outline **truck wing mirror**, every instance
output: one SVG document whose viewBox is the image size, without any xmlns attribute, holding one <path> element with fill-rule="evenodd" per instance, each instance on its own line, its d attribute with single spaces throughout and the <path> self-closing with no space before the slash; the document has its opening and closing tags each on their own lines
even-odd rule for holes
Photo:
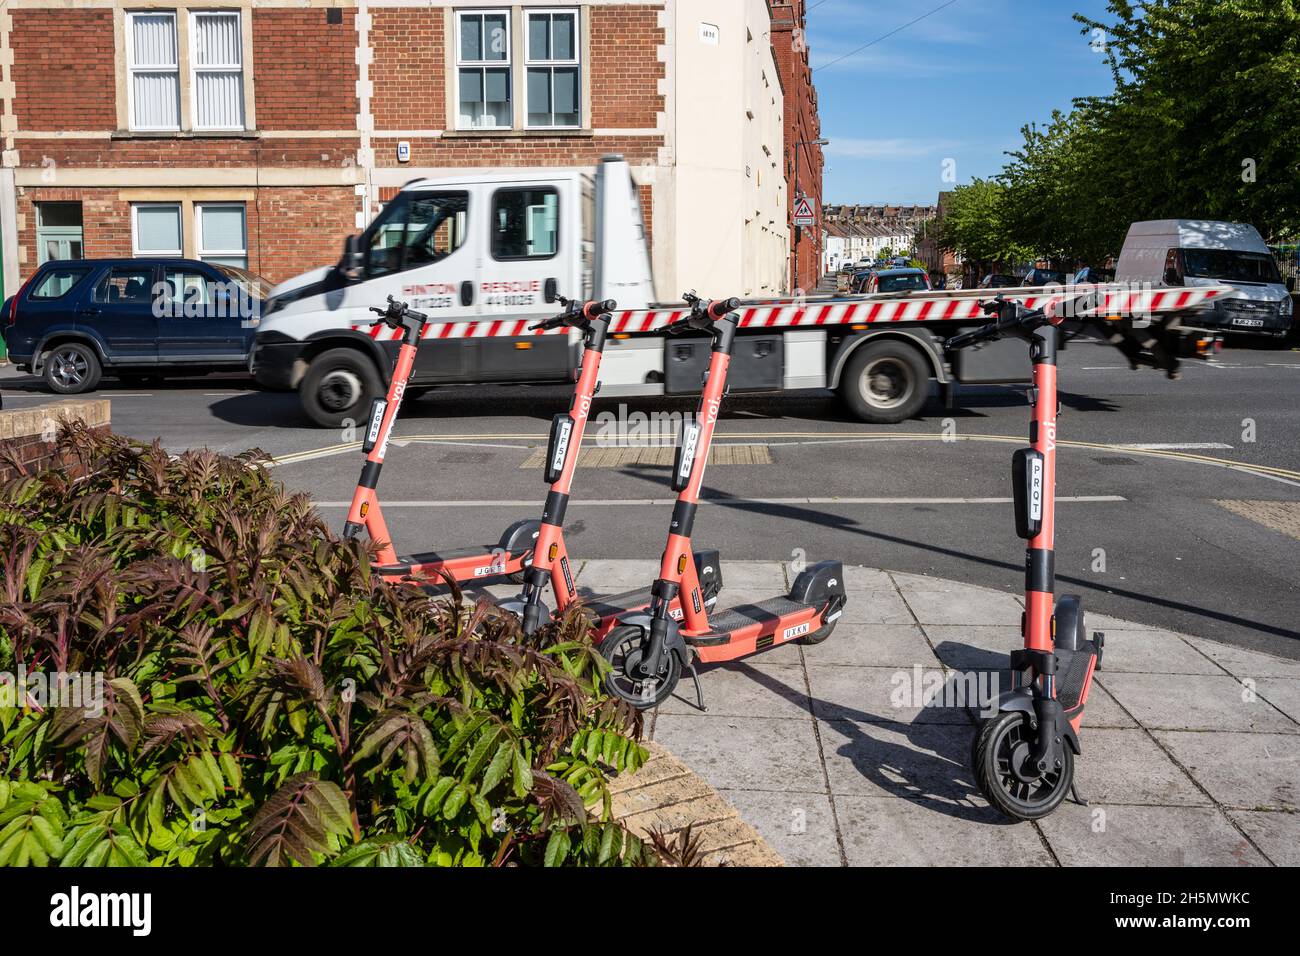
<svg viewBox="0 0 1300 956">
<path fill-rule="evenodd" d="M 1169 268 L 1165 270 L 1164 277 L 1165 284 L 1171 286 L 1179 286 L 1183 285 L 1183 281 L 1178 274 L 1177 270 L 1173 268 Z"/>
<path fill-rule="evenodd" d="M 1285 287 L 1289 293 L 1296 293 L 1297 277 L 1293 275 L 1285 278 Z"/>
<path fill-rule="evenodd" d="M 354 281 L 360 278 L 364 267 L 364 257 L 360 245 L 359 237 L 355 235 L 350 235 L 345 238 L 343 253 L 339 263 L 339 270 L 345 278 Z"/>
<path fill-rule="evenodd" d="M 557 300 L 558 294 L 558 287 L 556 278 L 546 278 L 544 285 L 544 299 L 547 304 L 553 303 Z"/>
</svg>

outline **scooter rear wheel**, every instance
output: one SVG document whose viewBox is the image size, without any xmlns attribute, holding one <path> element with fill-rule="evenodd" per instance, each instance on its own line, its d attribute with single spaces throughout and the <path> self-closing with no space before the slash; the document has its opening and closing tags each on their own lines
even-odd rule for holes
<svg viewBox="0 0 1300 956">
<path fill-rule="evenodd" d="M 833 621 L 815 631 L 799 639 L 799 643 L 806 645 L 816 645 L 822 643 L 830 637 L 835 627 L 837 622 Z"/>
<path fill-rule="evenodd" d="M 1028 715 L 1017 711 L 1008 711 L 986 720 L 980 726 L 972 751 L 974 777 L 980 791 L 991 804 L 1008 817 L 1022 821 L 1036 820 L 1050 814 L 1062 801 L 1071 788 L 1074 769 L 1074 755 L 1068 744 L 1062 748 L 1062 765 L 1059 769 L 1035 776 L 1025 771 L 1024 767 L 1033 745 L 1033 734 L 1030 729 Z"/>
<path fill-rule="evenodd" d="M 607 692 L 625 701 L 637 709 L 645 709 L 656 706 L 668 698 L 676 687 L 681 674 L 680 662 L 675 654 L 668 653 L 666 669 L 657 679 L 641 675 L 639 667 L 646 635 L 641 628 L 625 624 L 611 630 L 602 643 L 600 651 L 612 668 L 603 681 Z"/>
</svg>

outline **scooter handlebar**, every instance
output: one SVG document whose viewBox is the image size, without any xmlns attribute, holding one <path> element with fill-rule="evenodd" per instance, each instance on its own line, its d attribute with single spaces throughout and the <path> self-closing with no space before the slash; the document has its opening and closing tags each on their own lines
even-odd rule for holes
<svg viewBox="0 0 1300 956">
<path fill-rule="evenodd" d="M 565 311 L 548 319 L 528 326 L 528 330 L 546 330 L 568 325 L 574 325 L 594 319 L 617 308 L 617 301 L 612 299 L 583 301 L 567 299 L 560 295 L 558 300 L 566 306 Z"/>
<path fill-rule="evenodd" d="M 380 321 L 394 328 L 402 328 L 404 318 L 410 318 L 421 323 L 427 322 L 428 317 L 424 314 L 411 309 L 405 301 L 398 300 L 389 294 L 386 307 L 370 307 L 370 311 L 380 314 Z"/>
</svg>

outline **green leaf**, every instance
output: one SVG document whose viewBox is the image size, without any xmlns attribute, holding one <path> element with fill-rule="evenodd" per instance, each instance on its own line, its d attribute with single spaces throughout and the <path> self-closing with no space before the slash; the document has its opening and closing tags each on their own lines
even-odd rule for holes
<svg viewBox="0 0 1300 956">
<path fill-rule="evenodd" d="M 544 855 L 544 867 L 557 867 L 563 865 L 569 853 L 571 846 L 571 842 L 568 832 L 561 829 L 554 830 L 547 842 Z"/>
</svg>

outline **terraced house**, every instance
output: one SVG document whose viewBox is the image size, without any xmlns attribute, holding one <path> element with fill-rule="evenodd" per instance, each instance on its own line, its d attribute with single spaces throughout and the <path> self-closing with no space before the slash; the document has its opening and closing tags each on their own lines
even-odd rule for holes
<svg viewBox="0 0 1300 956">
<path fill-rule="evenodd" d="M 337 260 L 344 238 L 359 229 L 403 184 L 419 177 L 456 175 L 485 167 L 593 166 L 605 154 L 622 153 L 634 167 L 662 296 L 676 295 L 687 282 L 710 283 L 752 295 L 779 292 L 787 285 L 790 236 L 783 142 L 783 91 L 771 44 L 771 9 L 766 0 L 594 0 L 575 4 L 527 2 L 474 5 L 443 0 L 234 0 L 191 4 L 170 0 L 8 0 L 0 10 L 0 134 L 0 230 L 6 287 L 11 289 L 44 260 L 79 256 L 180 255 L 247 266 L 275 281 Z"/>
</svg>

